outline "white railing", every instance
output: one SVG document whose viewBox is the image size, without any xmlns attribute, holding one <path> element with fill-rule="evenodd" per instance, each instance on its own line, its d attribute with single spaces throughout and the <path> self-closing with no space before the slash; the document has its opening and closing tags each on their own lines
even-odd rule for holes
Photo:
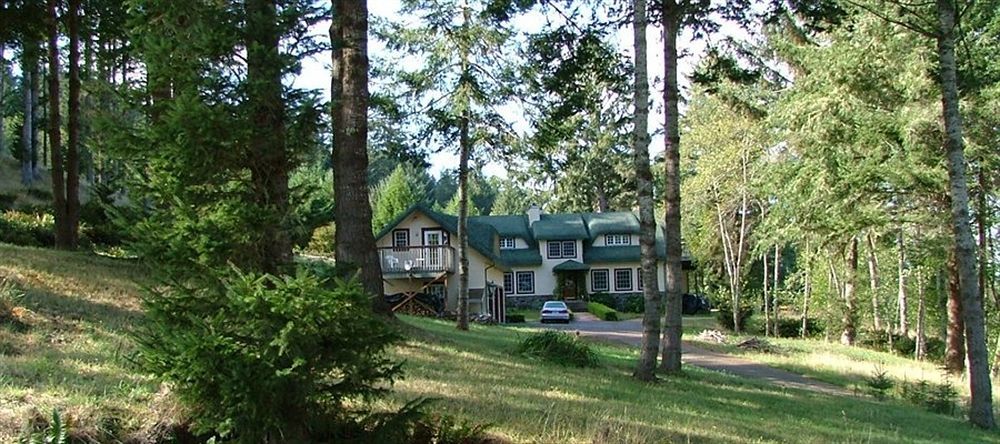
<svg viewBox="0 0 1000 444">
<path fill-rule="evenodd" d="M 422 246 L 400 247 L 387 247 L 378 249 L 383 274 L 413 274 L 433 272 L 454 271 L 454 251 L 452 247 L 446 246 Z"/>
</svg>

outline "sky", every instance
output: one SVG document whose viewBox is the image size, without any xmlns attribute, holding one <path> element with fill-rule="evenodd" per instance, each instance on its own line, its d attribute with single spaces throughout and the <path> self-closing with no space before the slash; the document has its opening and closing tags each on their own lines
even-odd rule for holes
<svg viewBox="0 0 1000 444">
<path fill-rule="evenodd" d="M 663 42 L 660 29 L 651 26 L 647 34 L 649 76 L 653 101 L 650 114 L 649 129 L 654 133 L 650 147 L 650 153 L 654 156 L 664 150 L 664 139 L 660 134 L 665 120 L 662 96 L 662 79 L 664 71 Z M 328 54 L 323 54 L 321 58 L 314 58 L 304 61 L 301 75 L 293 82 L 296 87 L 320 89 L 329 99 L 329 86 L 330 62 Z M 683 95 L 687 88 L 687 79 L 705 49 L 705 42 L 692 40 L 690 34 L 684 34 L 679 40 L 679 53 L 684 54 L 679 65 L 679 79 Z M 400 4 L 399 0 L 379 0 L 369 2 L 369 11 L 371 15 L 394 21 L 404 21 L 408 18 L 399 15 Z M 436 177 L 445 169 L 457 168 L 458 164 L 457 150 L 445 149 L 431 154 L 428 159 L 431 164 L 430 173 Z M 543 16 L 539 13 L 531 13 L 520 17 L 514 23 L 514 28 L 520 32 L 536 32 L 542 29 L 544 23 Z M 622 53 L 632 58 L 632 27 L 626 27 L 619 30 L 616 35 L 617 45 Z M 506 165 L 493 162 L 486 165 L 483 171 L 489 175 L 506 177 Z M 517 117 L 523 114 L 512 110 L 509 114 L 516 129 L 527 129 L 527 122 Z M 369 40 L 369 51 L 373 58 L 385 49 L 376 40 Z M 734 26 L 723 26 L 722 34 L 745 37 L 745 33 Z M 324 23 L 316 26 L 317 34 L 325 38 L 328 24 Z"/>
</svg>

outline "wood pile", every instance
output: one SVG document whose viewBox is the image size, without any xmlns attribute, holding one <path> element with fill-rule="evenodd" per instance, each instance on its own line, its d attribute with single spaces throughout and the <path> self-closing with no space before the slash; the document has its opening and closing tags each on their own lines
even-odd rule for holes
<svg viewBox="0 0 1000 444">
<path fill-rule="evenodd" d="M 722 344 L 726 342 L 727 338 L 725 334 L 718 330 L 707 329 L 702 331 L 695 339 L 706 342 L 712 342 Z"/>
<path fill-rule="evenodd" d="M 766 340 L 755 336 L 742 341 L 737 344 L 737 347 L 744 350 L 748 350 L 766 353 L 773 353 L 777 351 L 776 347 Z"/>
</svg>

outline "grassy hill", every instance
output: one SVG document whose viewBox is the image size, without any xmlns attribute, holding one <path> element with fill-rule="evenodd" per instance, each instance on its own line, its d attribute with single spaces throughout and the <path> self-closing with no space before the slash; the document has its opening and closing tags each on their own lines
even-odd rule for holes
<svg viewBox="0 0 1000 444">
<path fill-rule="evenodd" d="M 524 329 L 474 326 L 471 332 L 457 332 L 449 322 L 404 317 L 410 338 L 394 350 L 394 357 L 405 361 L 406 378 L 396 383 L 393 394 L 376 406 L 393 409 L 416 397 L 439 398 L 436 409 L 476 423 L 490 423 L 490 432 L 514 442 L 629 443 L 672 442 L 1000 442 L 1000 435 L 973 430 L 959 418 L 929 413 L 908 405 L 865 398 L 839 397 L 785 389 L 689 367 L 684 376 L 649 386 L 629 379 L 636 354 L 632 349 L 610 345 L 595 344 L 602 365 L 594 370 L 569 368 L 519 356 L 514 351 L 519 340 L 531 332 Z M 24 327 L 0 326 L 0 425 L 0 442 L 11 442 L 31 417 L 46 416 L 56 407 L 69 416 L 78 436 L 87 436 L 94 442 L 109 442 L 126 437 L 152 439 L 180 420 L 181 413 L 166 390 L 149 377 L 135 374 L 128 361 L 132 348 L 127 331 L 142 319 L 136 297 L 146 274 L 137 264 L 87 255 L 0 245 L 0 277 L 10 278 L 26 291 Z"/>
</svg>

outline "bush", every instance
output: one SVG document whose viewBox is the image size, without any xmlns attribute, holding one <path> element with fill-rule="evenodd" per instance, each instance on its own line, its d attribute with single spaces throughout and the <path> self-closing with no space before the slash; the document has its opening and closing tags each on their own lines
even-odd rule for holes
<svg viewBox="0 0 1000 444">
<path fill-rule="evenodd" d="M 139 366 L 172 384 L 175 394 L 193 416 L 192 430 L 197 434 L 212 433 L 246 442 L 278 441 L 309 441 L 309 430 L 330 430 L 329 422 L 345 418 L 344 401 L 375 396 L 386 390 L 384 383 L 398 375 L 400 367 L 385 359 L 384 352 L 398 337 L 370 313 L 369 297 L 357 281 L 325 280 L 301 267 L 294 276 L 247 275 L 235 269 L 203 274 L 185 286 L 176 283 L 148 293 L 143 299 L 147 320 L 137 334 Z"/>
<path fill-rule="evenodd" d="M 915 383 L 903 383 L 901 393 L 902 398 L 910 402 L 915 405 L 923 407 L 932 412 L 953 415 L 955 411 L 958 394 L 953 385 L 949 382 L 934 384 L 924 380 L 921 380 Z"/>
<path fill-rule="evenodd" d="M 889 377 L 887 372 L 882 365 L 877 365 L 873 372 L 866 380 L 866 384 L 870 393 L 878 400 L 884 400 L 888 391 L 894 386 L 893 380 Z"/>
<path fill-rule="evenodd" d="M 28 213 L 16 211 L 7 211 L 0 214 L 0 241 L 16 245 L 38 247 L 51 247 L 55 244 L 54 219 L 52 215 L 44 213 Z"/>
<path fill-rule="evenodd" d="M 794 337 L 801 337 L 801 332 L 802 322 L 801 318 L 779 318 L 777 327 L 779 337 L 783 337 L 787 338 Z M 821 334 L 824 330 L 820 320 L 813 318 L 807 318 L 806 336 L 811 337 Z"/>
<path fill-rule="evenodd" d="M 308 244 L 304 249 L 305 252 L 314 254 L 325 255 L 330 255 L 334 254 L 335 226 L 333 222 L 316 228 L 313 232 Z"/>
<path fill-rule="evenodd" d="M 618 309 L 618 303 L 616 298 L 611 295 L 607 293 L 594 293 L 589 296 L 589 301 L 599 303 L 609 308 Z"/>
<path fill-rule="evenodd" d="M 534 334 L 524 339 L 519 346 L 519 352 L 523 354 L 542 358 L 559 364 L 580 367 L 597 367 L 597 357 L 589 345 L 568 334 L 554 331 L 546 331 L 541 333 Z"/>
<path fill-rule="evenodd" d="M 731 304 L 725 303 L 727 304 L 720 304 L 717 313 L 717 320 L 722 327 L 731 331 L 734 330 L 733 317 L 733 313 L 731 308 Z M 745 330 L 747 326 L 747 322 L 753 313 L 753 309 L 748 306 L 741 306 L 739 315 L 741 327 Z"/>
<path fill-rule="evenodd" d="M 618 321 L 619 317 L 617 312 L 603 304 L 595 302 L 589 302 L 587 305 L 587 311 L 593 314 L 599 318 L 605 321 Z"/>
<path fill-rule="evenodd" d="M 630 313 L 643 313 L 645 308 L 645 303 L 644 296 L 640 293 L 638 294 L 630 294 L 625 297 L 621 304 L 620 311 Z"/>
<path fill-rule="evenodd" d="M 523 323 L 527 320 L 525 320 L 525 316 L 521 314 L 507 314 L 506 318 L 506 322 L 509 323 Z"/>
</svg>

